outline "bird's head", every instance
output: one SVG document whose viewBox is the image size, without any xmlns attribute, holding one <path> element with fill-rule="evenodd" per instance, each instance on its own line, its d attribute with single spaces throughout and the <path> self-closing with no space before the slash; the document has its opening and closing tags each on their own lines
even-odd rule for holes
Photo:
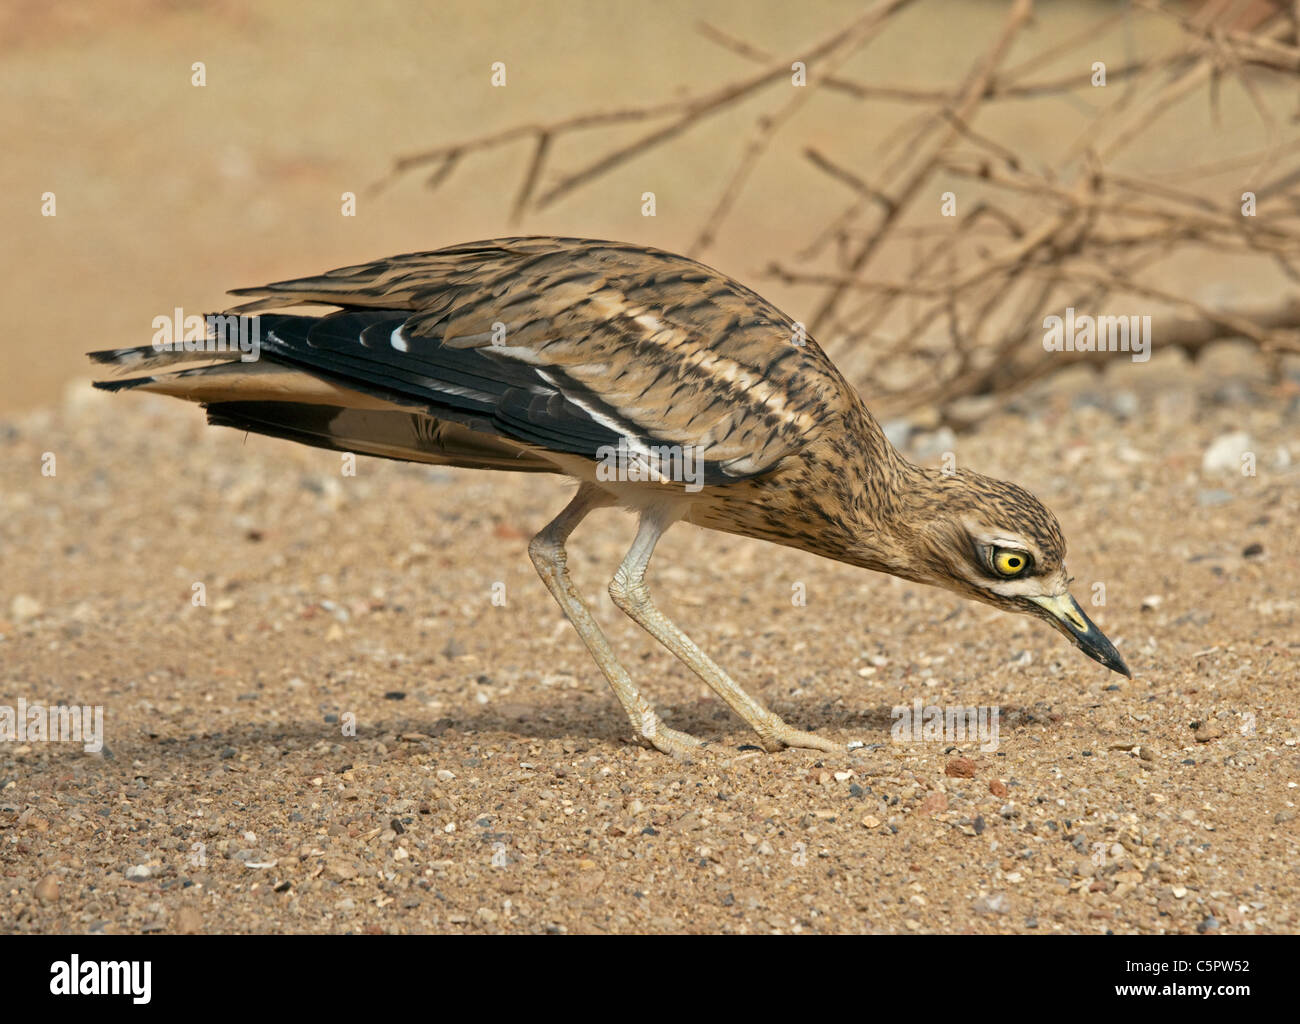
<svg viewBox="0 0 1300 1024">
<path fill-rule="evenodd" d="M 895 570 L 900 576 L 935 585 L 1009 611 L 1030 614 L 1048 621 L 1091 658 L 1114 671 L 1132 677 L 1117 649 L 1086 615 L 1067 589 L 1070 581 L 1064 566 L 1065 541 L 1056 517 L 1031 494 L 1017 485 L 962 470 L 947 474 L 928 471 L 930 485 L 914 491 L 916 504 L 908 517 L 914 525 L 905 543 L 907 564 Z"/>
</svg>

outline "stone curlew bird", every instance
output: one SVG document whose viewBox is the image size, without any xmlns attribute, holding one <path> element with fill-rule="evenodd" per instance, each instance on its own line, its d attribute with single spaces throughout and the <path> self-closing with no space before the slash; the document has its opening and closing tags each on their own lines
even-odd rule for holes
<svg viewBox="0 0 1300 1024">
<path fill-rule="evenodd" d="M 1069 595 L 1063 534 L 1054 515 L 1024 489 L 962 469 L 948 475 L 911 464 L 892 447 L 859 396 L 797 324 L 756 293 L 694 260 L 641 246 L 583 239 L 522 237 L 472 243 L 381 260 L 231 293 L 256 299 L 208 322 L 207 343 L 147 346 L 90 353 L 93 359 L 132 376 L 95 385 L 112 390 L 138 388 L 203 403 L 209 422 L 342 451 L 452 466 L 565 474 L 580 482 L 575 497 L 528 546 L 537 571 L 604 673 L 639 739 L 671 755 L 686 757 L 701 741 L 665 725 L 626 672 L 569 577 L 565 545 L 573 529 L 595 508 L 617 504 L 640 514 L 636 537 L 608 587 L 615 604 L 705 681 L 774 750 L 786 746 L 839 750 L 827 737 L 793 728 L 749 695 L 655 606 L 646 585 L 646 569 L 659 538 L 676 520 L 779 543 L 1045 619 L 1095 661 L 1129 676 L 1121 655 Z M 338 307 L 319 316 L 266 312 L 306 304 Z M 242 353 L 223 332 L 237 329 L 261 346 Z"/>
</svg>

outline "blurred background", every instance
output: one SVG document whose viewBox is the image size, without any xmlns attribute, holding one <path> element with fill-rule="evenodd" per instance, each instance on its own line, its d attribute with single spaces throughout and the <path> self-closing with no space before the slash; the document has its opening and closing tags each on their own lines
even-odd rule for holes
<svg viewBox="0 0 1300 1024">
<path fill-rule="evenodd" d="M 11 0 L 0 14 L 0 115 L 6 146 L 0 206 L 6 329 L 0 411 L 44 405 L 88 375 L 84 350 L 147 343 L 155 315 L 223 308 L 225 289 L 477 238 L 549 233 L 629 240 L 691 253 L 761 291 L 810 328 L 884 414 L 932 407 L 957 426 L 983 413 L 978 401 L 1064 367 L 1066 359 L 1043 361 L 1036 341 L 1043 314 L 1090 302 L 1099 312 L 1156 314 L 1158 336 L 1202 345 L 1255 324 L 1252 344 L 1275 356 L 1295 349 L 1293 250 L 1297 42 L 1288 6 L 1266 2 L 1018 4 L 949 0 L 906 3 L 662 2 L 251 3 L 138 0 L 112 4 Z M 1242 193 L 1260 191 L 1258 216 L 1241 217 Z M 806 58 L 807 86 L 794 87 L 791 63 Z M 942 217 L 940 196 L 956 196 L 956 218 Z M 343 193 L 356 194 L 355 216 L 341 215 Z M 655 193 L 655 217 L 643 216 L 643 193 Z M 45 193 L 55 194 L 56 216 L 43 216 Z M 395 160 L 424 155 L 396 174 Z"/>
</svg>

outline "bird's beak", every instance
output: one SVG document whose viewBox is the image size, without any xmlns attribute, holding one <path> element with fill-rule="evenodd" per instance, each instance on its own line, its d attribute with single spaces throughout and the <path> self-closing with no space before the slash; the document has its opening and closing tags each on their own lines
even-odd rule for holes
<svg viewBox="0 0 1300 1024">
<path fill-rule="evenodd" d="M 1107 667 L 1130 678 L 1132 674 L 1114 645 L 1109 640 L 1087 616 L 1068 591 L 1058 595 L 1029 597 L 1030 601 L 1043 611 L 1038 613 L 1049 620 L 1089 657 Z"/>
</svg>

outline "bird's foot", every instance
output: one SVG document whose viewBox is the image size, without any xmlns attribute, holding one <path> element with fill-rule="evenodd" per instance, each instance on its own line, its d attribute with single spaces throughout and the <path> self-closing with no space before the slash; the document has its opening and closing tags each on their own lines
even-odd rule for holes
<svg viewBox="0 0 1300 1024">
<path fill-rule="evenodd" d="M 776 717 L 774 722 L 762 729 L 758 730 L 764 748 L 769 752 L 776 752 L 787 747 L 791 747 L 818 750 L 828 753 L 846 753 L 846 747 L 825 737 L 791 727 Z"/>
<path fill-rule="evenodd" d="M 687 733 L 668 727 L 657 719 L 645 722 L 637 737 L 640 742 L 671 756 L 680 761 L 691 761 L 697 751 L 707 746 L 707 743 Z"/>
</svg>

